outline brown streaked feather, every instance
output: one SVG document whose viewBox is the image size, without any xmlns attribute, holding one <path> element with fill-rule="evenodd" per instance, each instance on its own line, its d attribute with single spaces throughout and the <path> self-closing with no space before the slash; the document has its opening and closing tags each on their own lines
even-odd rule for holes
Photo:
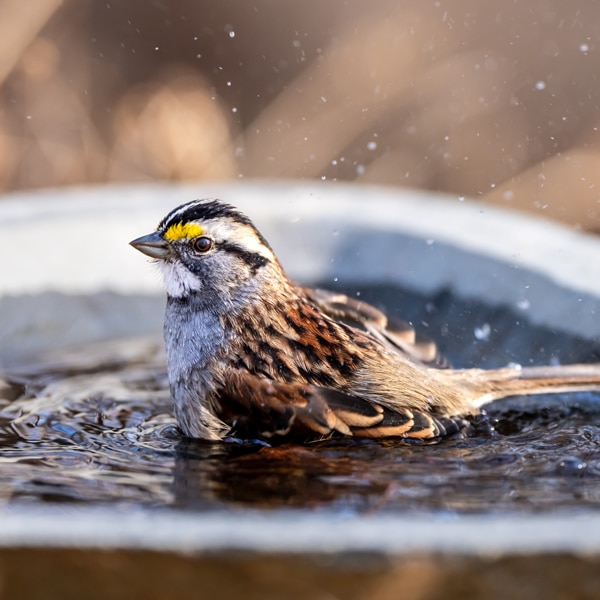
<svg viewBox="0 0 600 600">
<path fill-rule="evenodd" d="M 344 319 L 349 320 L 357 324 L 369 323 L 378 327 L 385 328 L 388 320 L 386 314 L 369 304 L 349 297 L 347 295 L 317 288 L 298 287 L 298 290 L 327 314 L 336 319 Z"/>
<path fill-rule="evenodd" d="M 438 368 L 448 367 L 447 360 L 439 352 L 435 343 L 429 340 L 422 340 L 417 337 L 415 330 L 409 323 L 394 317 L 389 317 L 384 313 L 364 301 L 360 301 L 343 294 L 320 289 L 308 288 L 298 288 L 304 295 L 329 317 L 347 322 L 353 327 L 357 327 L 371 335 L 375 339 L 394 351 L 403 353 L 413 361 Z"/>
<path fill-rule="evenodd" d="M 439 369 L 440 360 L 434 345 L 406 344 L 412 337 L 404 324 L 389 324 L 383 313 L 365 303 L 335 293 L 299 288 L 293 288 L 308 297 L 291 295 L 268 311 L 257 311 L 249 316 L 253 332 L 267 335 L 249 335 L 244 331 L 233 341 L 231 370 L 249 376 L 245 401 L 252 409 L 236 417 L 235 422 L 254 421 L 258 434 L 268 437 L 300 434 L 314 437 L 338 434 L 377 438 L 394 437 L 429 439 L 452 434 L 466 425 L 459 415 L 476 413 L 482 404 L 509 395 L 600 388 L 600 370 L 598 366 L 561 371 L 556 367 L 542 369 L 500 369 L 495 371 Z M 277 399 L 287 410 L 277 409 L 275 400 L 259 397 L 265 390 L 263 380 L 269 381 Z M 230 398 L 241 405 L 245 403 L 238 389 Z M 220 378 L 227 383 L 234 376 Z"/>
<path fill-rule="evenodd" d="M 336 414 L 322 395 L 324 389 L 308 384 L 286 383 L 255 376 L 247 372 L 231 370 L 226 373 L 225 384 L 220 395 L 221 412 L 220 417 L 237 429 L 243 428 L 252 431 L 254 436 L 263 436 L 267 438 L 291 434 L 302 435 L 311 432 L 320 436 L 329 435 L 336 431 L 345 435 L 352 435 L 350 429 Z"/>
<path fill-rule="evenodd" d="M 385 408 L 382 421 L 378 424 L 371 427 L 363 428 L 359 428 L 355 430 L 356 435 L 363 437 L 371 437 L 375 438 L 384 437 L 406 437 L 408 432 L 412 430 L 414 423 L 414 416 L 412 411 L 405 409 L 394 411 Z"/>
<path fill-rule="evenodd" d="M 378 438 L 400 437 L 423 440 L 445 437 L 455 434 L 468 427 L 469 423 L 465 419 L 458 417 L 442 417 L 421 411 L 401 411 L 397 413 L 388 409 L 385 413 L 384 419 L 378 424 L 368 428 L 354 429 L 353 434 L 361 437 Z"/>
<path fill-rule="evenodd" d="M 430 439 L 453 433 L 467 424 L 461 419 L 439 418 L 431 414 L 406 409 L 390 410 L 379 405 L 326 388 L 303 384 L 289 384 L 258 377 L 239 371 L 227 373 L 227 381 L 220 398 L 222 407 L 219 417 L 231 424 L 234 435 L 257 436 L 269 439 L 280 437 L 322 438 L 336 434 L 374 438 L 397 437 L 420 439 Z"/>
<path fill-rule="evenodd" d="M 339 418 L 349 427 L 354 428 L 364 428 L 373 426 L 380 423 L 383 419 L 384 408 L 380 405 L 372 403 L 355 396 L 351 396 L 337 392 L 334 390 L 324 390 L 323 395 L 331 408 Z"/>
<path fill-rule="evenodd" d="M 341 390 L 356 373 L 363 363 L 365 351 L 374 345 L 368 335 L 341 323 L 336 322 L 302 297 L 279 304 L 275 303 L 269 312 L 257 311 L 249 315 L 252 325 L 244 329 L 232 342 L 229 359 L 232 367 L 245 370 L 255 375 L 290 383 L 295 382 Z M 233 319 L 226 327 L 235 328 Z"/>
<path fill-rule="evenodd" d="M 229 381 L 227 386 L 219 396 L 218 409 L 218 416 L 231 426 L 236 434 L 252 437 L 259 436 L 269 437 L 276 436 L 283 436 L 289 433 L 296 417 L 296 412 L 293 405 L 289 401 L 289 390 L 281 390 L 278 395 L 268 379 L 254 379 L 251 386 L 246 384 L 239 378 L 234 378 Z M 299 391 L 293 398 L 299 405 L 307 403 L 305 399 Z"/>
<path fill-rule="evenodd" d="M 386 335 L 391 339 L 396 340 L 399 344 L 408 345 L 413 345 L 417 343 L 417 338 L 415 329 L 407 322 L 394 317 L 388 317 L 388 321 L 385 328 Z"/>
</svg>

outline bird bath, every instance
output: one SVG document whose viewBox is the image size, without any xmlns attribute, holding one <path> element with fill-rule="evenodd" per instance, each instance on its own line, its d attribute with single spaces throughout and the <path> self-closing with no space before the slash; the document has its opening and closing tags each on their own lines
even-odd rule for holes
<svg viewBox="0 0 600 600">
<path fill-rule="evenodd" d="M 411 321 L 421 333 L 436 340 L 455 366 L 497 367 L 508 363 L 535 364 L 600 361 L 600 241 L 560 226 L 465 200 L 407 191 L 355 186 L 257 182 L 252 184 L 155 185 L 51 190 L 6 196 L 0 204 L 0 367 L 9 383 L 0 384 L 0 466 L 3 506 L 0 516 L 0 574 L 6 591 L 73 597 L 84 589 L 100 597 L 157 597 L 197 589 L 256 597 L 310 597 L 325 592 L 346 597 L 396 597 L 393 590 L 406 589 L 414 597 L 535 597 L 522 591 L 524 568 L 548 598 L 598 583 L 600 556 L 600 395 L 586 393 L 504 401 L 475 422 L 475 434 L 429 445 L 401 441 L 337 440 L 304 446 L 259 447 L 201 443 L 181 438 L 171 413 L 161 343 L 163 292 L 157 272 L 126 242 L 152 229 L 172 207 L 196 197 L 219 196 L 250 214 L 294 279 L 359 296 Z M 52 581 L 27 577 L 28 569 L 53 573 Z"/>
</svg>

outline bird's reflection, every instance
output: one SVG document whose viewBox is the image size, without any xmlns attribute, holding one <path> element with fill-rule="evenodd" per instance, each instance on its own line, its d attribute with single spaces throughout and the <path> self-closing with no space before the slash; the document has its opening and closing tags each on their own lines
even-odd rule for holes
<svg viewBox="0 0 600 600">
<path fill-rule="evenodd" d="M 306 446 L 291 444 L 271 447 L 249 444 L 217 444 L 185 439 L 178 444 L 174 474 L 174 492 L 176 505 L 181 508 L 207 508 L 229 504 L 262 508 L 312 508 L 335 505 L 338 501 L 351 504 L 356 508 L 363 507 L 371 494 L 380 495 L 390 483 L 384 479 L 370 474 L 365 454 L 359 462 L 352 455 L 351 449 L 358 444 L 332 441 Z M 349 454 L 344 454 L 338 444 L 351 448 Z"/>
</svg>

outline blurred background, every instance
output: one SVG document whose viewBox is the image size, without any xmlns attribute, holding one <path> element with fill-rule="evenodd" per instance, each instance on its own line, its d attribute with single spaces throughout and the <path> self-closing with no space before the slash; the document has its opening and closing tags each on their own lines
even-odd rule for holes
<svg viewBox="0 0 600 600">
<path fill-rule="evenodd" d="M 0 0 L 0 185 L 2 190 L 123 181 L 279 178 L 350 181 L 435 190 L 535 212 L 592 231 L 600 231 L 600 62 L 600 2 L 593 0 L 429 0 L 294 0 Z"/>
</svg>

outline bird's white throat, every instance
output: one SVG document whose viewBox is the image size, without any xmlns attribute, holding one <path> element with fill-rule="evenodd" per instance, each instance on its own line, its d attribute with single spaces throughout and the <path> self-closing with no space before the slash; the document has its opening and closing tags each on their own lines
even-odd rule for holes
<svg viewBox="0 0 600 600">
<path fill-rule="evenodd" d="M 194 291 L 199 290 L 200 283 L 197 277 L 192 273 L 179 261 L 169 262 L 161 260 L 158 264 L 163 276 L 164 284 L 168 295 L 175 298 L 180 298 L 185 296 Z"/>
</svg>

